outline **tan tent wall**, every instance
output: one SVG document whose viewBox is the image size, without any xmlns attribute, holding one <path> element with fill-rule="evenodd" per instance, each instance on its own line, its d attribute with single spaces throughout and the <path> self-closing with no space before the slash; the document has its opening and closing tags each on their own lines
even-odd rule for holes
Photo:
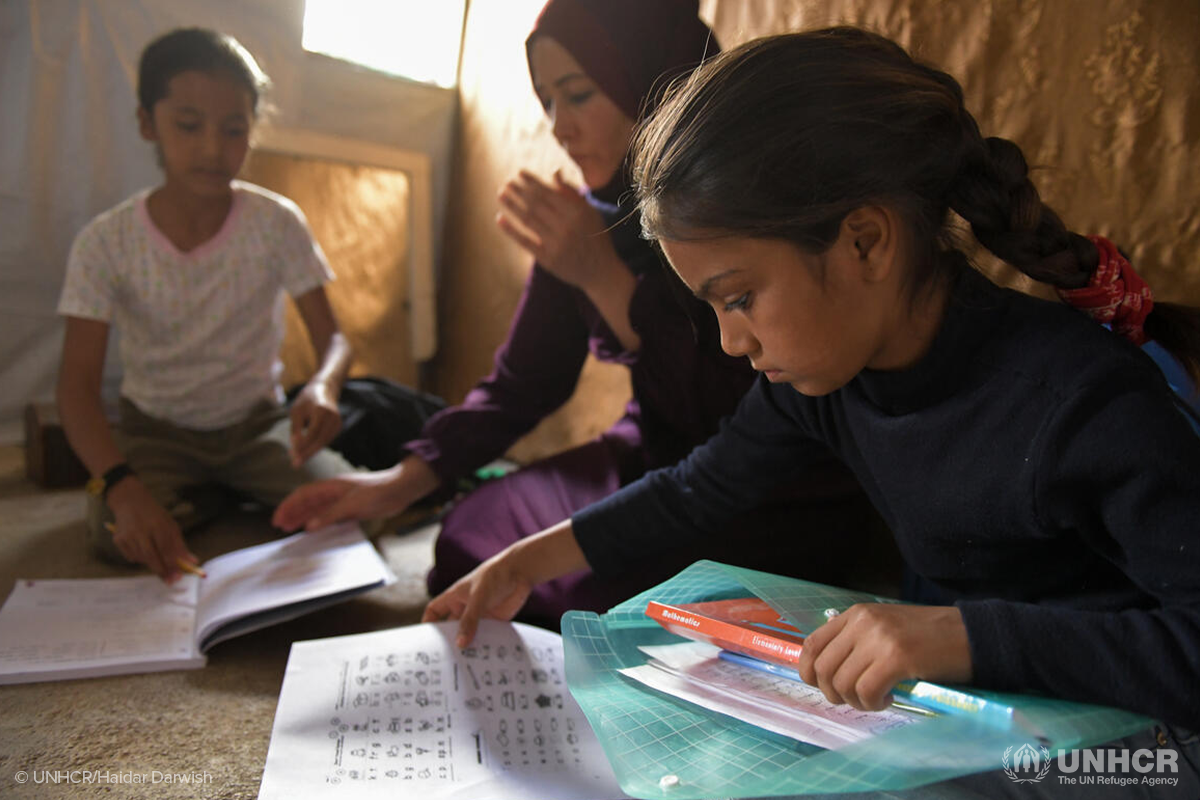
<svg viewBox="0 0 1200 800">
<path fill-rule="evenodd" d="M 892 37 L 958 77 L 986 135 L 1001 135 L 1015 140 L 1041 169 L 1036 176 L 1045 197 L 1077 231 L 1105 233 L 1126 248 L 1161 298 L 1200 304 L 1200 215 L 1196 211 L 1200 173 L 1200 60 L 1200 6 L 1193 0 L 757 0 L 702 0 L 702 12 L 727 48 L 760 35 L 841 23 L 863 24 Z M 475 0 L 468 11 L 462 69 L 459 139 L 441 286 L 441 352 L 436 362 L 435 385 L 447 398 L 458 399 L 490 368 L 493 350 L 502 340 L 531 260 L 495 228 L 496 191 L 520 167 L 547 175 L 568 161 L 554 142 L 528 81 L 523 42 L 542 0 Z M 553 452 L 593 437 L 618 415 L 629 389 L 622 369 L 589 363 L 575 399 L 514 451 L 522 459 Z"/>
<path fill-rule="evenodd" d="M 325 289 L 341 328 L 355 354 L 351 375 L 379 376 L 410 385 L 418 383 L 417 365 L 404 341 L 408 326 L 408 243 L 411 221 L 408 214 L 409 176 L 396 170 L 265 151 L 255 152 L 242 172 L 244 178 L 291 198 L 302 210 L 336 277 Z M 285 389 L 308 380 L 318 367 L 316 354 L 297 309 L 289 298 L 286 302 L 286 334 L 281 355 L 284 368 L 281 380 Z"/>
</svg>

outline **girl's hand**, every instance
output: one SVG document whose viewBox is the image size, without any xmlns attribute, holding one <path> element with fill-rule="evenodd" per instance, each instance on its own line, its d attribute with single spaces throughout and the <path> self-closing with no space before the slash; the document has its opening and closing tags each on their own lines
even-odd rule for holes
<svg viewBox="0 0 1200 800">
<path fill-rule="evenodd" d="M 483 563 L 428 604 L 422 619 L 427 622 L 455 619 L 460 621 L 456 643 L 459 648 L 468 646 L 475 635 L 480 618 L 512 619 L 527 600 L 535 585 L 589 567 L 574 535 L 569 519 L 515 543 Z"/>
<path fill-rule="evenodd" d="M 341 430 L 342 422 L 335 395 L 324 382 L 315 380 L 309 382 L 295 399 L 290 409 L 291 429 L 290 451 L 293 466 L 298 467 L 331 442 Z"/>
<path fill-rule="evenodd" d="M 881 710 L 890 704 L 889 692 L 900 680 L 915 679 L 955 683 L 969 683 L 973 674 L 966 630 L 958 608 L 883 604 L 858 604 L 831 619 L 807 637 L 803 646 L 798 667 L 801 678 L 807 683 L 819 687 L 828 700 L 836 704 L 846 703 L 861 710 Z"/>
<path fill-rule="evenodd" d="M 514 548 L 510 547 L 485 562 L 455 583 L 427 605 L 422 618 L 423 623 L 450 619 L 460 621 L 456 643 L 459 648 L 468 646 L 474 638 L 480 618 L 511 620 L 529 598 L 536 581 L 523 566 L 519 553 L 514 553 Z"/>
<path fill-rule="evenodd" d="M 609 269 L 613 267 L 622 268 L 606 230 L 603 216 L 582 197 L 578 188 L 565 181 L 559 172 L 555 172 L 553 185 L 548 185 L 531 173 L 522 170 L 517 177 L 506 184 L 500 193 L 499 200 L 504 210 L 497 215 L 497 223 L 504 232 L 532 255 L 538 263 L 560 279 L 585 291 L 602 284 Z"/>
<path fill-rule="evenodd" d="M 410 505 L 439 486 L 441 481 L 426 462 L 418 456 L 410 455 L 400 464 L 385 470 L 349 474 L 308 484 L 295 490 L 282 501 L 273 514 L 272 523 L 277 527 L 289 531 L 301 528 L 313 530 L 344 520 L 378 519 L 402 512 Z"/>
<path fill-rule="evenodd" d="M 199 559 L 186 548 L 178 522 L 156 501 L 142 482 L 134 475 L 121 481 L 109 491 L 106 502 L 114 514 L 115 520 L 112 531 L 114 545 L 128 561 L 145 565 L 168 583 L 175 582 L 182 574 L 177 562 L 181 559 L 199 564 Z"/>
</svg>

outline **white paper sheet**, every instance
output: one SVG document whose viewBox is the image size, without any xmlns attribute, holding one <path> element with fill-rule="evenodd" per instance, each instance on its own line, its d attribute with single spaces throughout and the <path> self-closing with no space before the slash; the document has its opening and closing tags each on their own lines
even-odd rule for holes
<svg viewBox="0 0 1200 800">
<path fill-rule="evenodd" d="M 422 624 L 373 633 L 294 643 L 287 665 L 259 795 L 260 800 L 322 798 L 410 798 L 422 800 L 607 800 L 624 797 L 596 738 L 565 684 L 561 636 L 525 625 L 484 620 L 472 647 L 460 651 L 453 643 L 458 623 Z"/>
<path fill-rule="evenodd" d="M 688 642 L 678 644 L 641 647 L 651 659 L 647 664 L 619 671 L 625 675 L 652 688 L 782 735 L 833 750 L 920 720 L 919 716 L 891 709 L 875 712 L 860 711 L 850 706 L 831 704 L 817 688 L 798 681 L 747 668 L 716 658 L 720 649 L 707 643 Z"/>
<path fill-rule="evenodd" d="M 154 576 L 87 580 L 19 580 L 0 612 L 0 684 L 202 667 L 206 661 L 194 644 L 193 633 L 198 578 L 188 575 L 170 587 Z"/>
</svg>

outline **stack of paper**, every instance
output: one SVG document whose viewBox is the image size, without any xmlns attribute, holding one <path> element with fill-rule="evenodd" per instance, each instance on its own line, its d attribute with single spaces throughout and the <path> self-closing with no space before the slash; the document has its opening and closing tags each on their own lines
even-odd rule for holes
<svg viewBox="0 0 1200 800">
<path fill-rule="evenodd" d="M 651 659 L 644 665 L 622 669 L 621 673 L 647 686 L 782 735 L 830 749 L 834 749 L 920 721 L 923 717 L 891 708 L 876 712 L 860 711 L 849 706 L 831 704 L 819 690 L 800 681 L 747 668 L 718 658 L 719 648 L 701 641 L 676 644 L 639 647 Z"/>
</svg>

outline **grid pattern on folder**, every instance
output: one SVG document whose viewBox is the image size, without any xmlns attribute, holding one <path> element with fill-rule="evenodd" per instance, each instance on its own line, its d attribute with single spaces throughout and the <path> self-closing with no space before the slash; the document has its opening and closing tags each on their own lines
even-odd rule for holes
<svg viewBox="0 0 1200 800">
<path fill-rule="evenodd" d="M 941 716 L 834 751 L 803 744 L 641 686 L 619 674 L 618 669 L 644 662 L 637 645 L 664 642 L 665 631 L 642 613 L 649 598 L 671 604 L 758 595 L 801 629 L 811 629 L 823 621 L 825 608 L 843 609 L 857 602 L 895 602 L 883 598 L 710 562 L 698 562 L 672 579 L 612 609 L 605 616 L 569 611 L 562 623 L 568 684 L 601 742 L 624 791 L 635 797 L 683 799 L 722 797 L 754 797 L 833 792 L 905 789 L 980 771 L 1001 769 L 1005 749 L 1030 741 L 1022 731 L 989 727 L 969 718 Z M 1090 747 L 1144 728 L 1150 720 L 1120 710 L 1008 694 L 1005 701 L 1016 703 L 1049 734 L 1049 747 Z"/>
<path fill-rule="evenodd" d="M 832 608 L 841 611 L 856 603 L 867 602 L 897 602 L 892 599 L 762 572 L 728 566 L 709 561 L 700 561 L 665 583 L 644 592 L 611 609 L 604 617 L 610 627 L 641 626 L 645 624 L 645 605 L 651 598 L 667 605 L 754 595 L 763 599 L 802 630 L 812 630 L 825 621 L 825 610 Z"/>
</svg>

